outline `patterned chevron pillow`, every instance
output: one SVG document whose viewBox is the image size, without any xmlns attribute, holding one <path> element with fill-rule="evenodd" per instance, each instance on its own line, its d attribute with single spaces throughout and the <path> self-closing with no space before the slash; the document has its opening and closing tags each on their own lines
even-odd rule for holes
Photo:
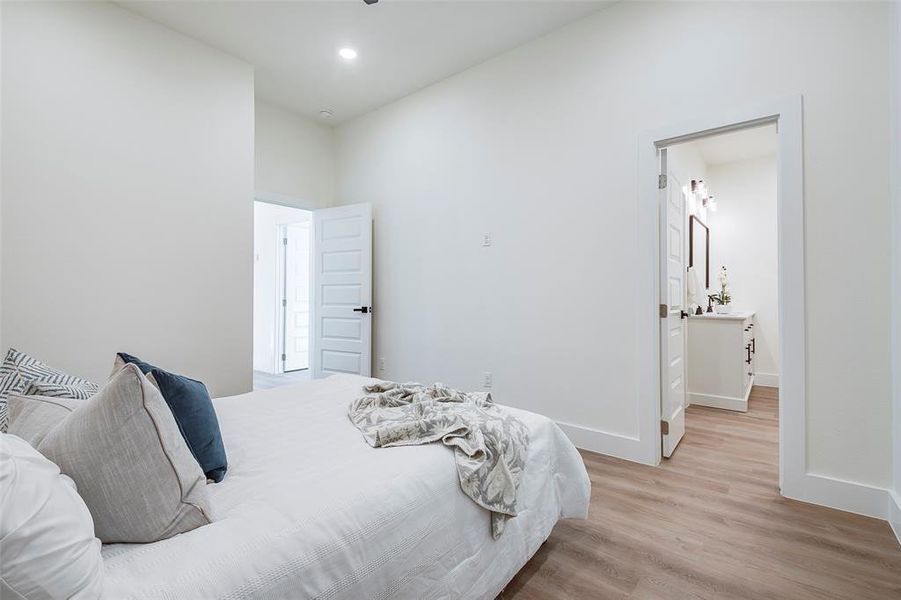
<svg viewBox="0 0 901 600">
<path fill-rule="evenodd" d="M 82 395 L 86 394 L 88 390 L 92 390 L 91 395 L 99 389 L 97 385 L 79 377 L 64 373 L 14 348 L 10 348 L 0 368 L 0 431 L 6 432 L 8 424 L 7 398 L 10 393 L 22 393 L 33 382 L 38 381 L 44 384 L 51 384 L 55 386 L 70 386 L 84 391 L 77 392 Z M 61 397 L 62 389 L 58 388 L 56 397 Z"/>
<path fill-rule="evenodd" d="M 42 379 L 29 382 L 22 393 L 22 395 L 29 396 L 37 396 L 83 400 L 88 399 L 94 395 L 99 391 L 99 386 L 90 382 L 86 382 L 79 384 L 62 384 Z"/>
</svg>

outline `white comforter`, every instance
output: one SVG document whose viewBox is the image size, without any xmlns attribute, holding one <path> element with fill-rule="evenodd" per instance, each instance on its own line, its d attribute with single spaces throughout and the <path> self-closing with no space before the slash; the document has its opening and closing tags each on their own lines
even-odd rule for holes
<svg viewBox="0 0 901 600">
<path fill-rule="evenodd" d="M 229 471 L 223 482 L 209 486 L 214 523 L 164 541 L 145 545 L 112 545 L 103 547 L 106 577 L 104 599 L 284 598 L 409 599 L 494 598 L 547 538 L 559 517 L 586 518 L 591 485 L 579 454 L 557 426 L 548 419 L 526 411 L 513 411 L 529 428 L 531 441 L 517 505 L 519 515 L 509 521 L 500 540 L 491 539 L 488 513 L 461 493 L 451 449 L 438 445 L 373 449 L 369 447 L 346 416 L 347 405 L 361 394 L 361 385 L 375 381 L 355 376 L 339 375 L 294 386 L 217 399 L 215 403 L 229 461 Z"/>
</svg>

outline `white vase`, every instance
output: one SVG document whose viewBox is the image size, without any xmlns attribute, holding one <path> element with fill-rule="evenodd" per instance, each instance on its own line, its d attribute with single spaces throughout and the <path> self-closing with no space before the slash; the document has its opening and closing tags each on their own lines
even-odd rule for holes
<svg viewBox="0 0 901 600">
<path fill-rule="evenodd" d="M 722 304 L 715 304 L 715 310 L 716 314 L 730 314 L 732 311 L 732 305 L 730 304 L 720 305 Z"/>
</svg>

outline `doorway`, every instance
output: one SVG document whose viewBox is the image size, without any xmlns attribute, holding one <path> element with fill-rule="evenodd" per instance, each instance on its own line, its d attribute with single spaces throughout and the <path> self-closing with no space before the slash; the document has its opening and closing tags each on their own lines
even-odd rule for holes
<svg viewBox="0 0 901 600">
<path fill-rule="evenodd" d="M 639 350 L 643 356 L 653 357 L 641 366 L 639 385 L 639 434 L 634 441 L 634 457 L 643 462 L 656 465 L 661 462 L 664 424 L 661 400 L 663 393 L 661 329 L 662 275 L 660 234 L 662 150 L 678 143 L 767 124 L 776 125 L 778 282 L 779 423 L 778 427 L 779 485 L 783 496 L 808 501 L 815 499 L 826 483 L 822 477 L 807 472 L 806 403 L 805 363 L 806 349 L 802 129 L 802 100 L 799 95 L 741 107 L 707 111 L 703 117 L 645 132 L 639 138 L 639 254 L 637 260 L 643 274 L 639 281 L 638 295 L 643 314 L 639 329 Z"/>
<path fill-rule="evenodd" d="M 254 225 L 253 354 L 254 390 L 279 387 L 314 378 L 328 377 L 336 372 L 370 376 L 373 307 L 372 296 L 372 207 L 365 203 L 307 210 L 291 206 L 300 202 L 280 195 L 258 192 L 254 205 Z"/>
<path fill-rule="evenodd" d="M 704 441 L 710 451 L 725 456 L 746 434 L 769 440 L 758 459 L 774 468 L 778 462 L 777 421 L 779 366 L 777 203 L 777 130 L 773 122 L 669 144 L 661 149 L 661 283 L 663 295 L 661 307 L 661 355 L 663 392 L 661 396 L 662 457 L 669 458 L 686 442 L 698 450 Z M 720 432 L 725 425 L 735 434 L 730 438 Z M 761 427 L 765 418 L 769 427 Z"/>
<path fill-rule="evenodd" d="M 256 200 L 254 204 L 254 337 L 253 360 L 255 389 L 273 387 L 309 377 L 311 313 L 310 309 L 312 248 L 311 243 L 312 211 Z"/>
</svg>

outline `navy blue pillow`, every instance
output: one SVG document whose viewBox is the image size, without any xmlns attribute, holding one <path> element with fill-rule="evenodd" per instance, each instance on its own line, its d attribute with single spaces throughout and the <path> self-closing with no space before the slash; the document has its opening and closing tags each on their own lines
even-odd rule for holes
<svg viewBox="0 0 901 600">
<path fill-rule="evenodd" d="M 145 374 L 151 374 L 157 383 L 162 396 L 170 407 L 183 437 L 192 453 L 207 477 L 215 482 L 222 481 L 227 470 L 227 461 L 217 417 L 206 386 L 200 381 L 167 372 L 128 354 L 119 352 L 118 356 L 125 362 L 134 364 Z"/>
</svg>

